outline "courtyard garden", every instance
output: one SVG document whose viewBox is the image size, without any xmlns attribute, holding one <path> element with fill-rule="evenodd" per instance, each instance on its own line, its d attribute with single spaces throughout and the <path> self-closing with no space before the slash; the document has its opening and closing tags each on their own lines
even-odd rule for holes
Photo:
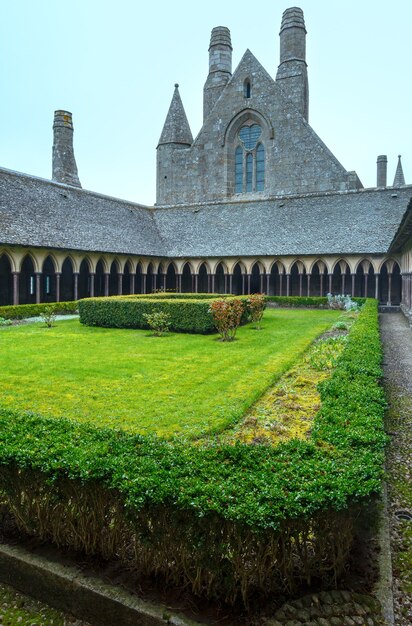
<svg viewBox="0 0 412 626">
<path fill-rule="evenodd" d="M 129 297 L 115 302 L 115 316 L 110 302 L 99 301 L 97 314 L 87 311 L 89 326 L 70 319 L 48 327 L 42 324 L 7 326 L 0 328 L 2 385 L 0 405 L 0 489 L 3 505 L 23 532 L 61 546 L 109 560 L 114 559 L 130 570 L 210 599 L 249 606 L 252 599 L 273 594 L 291 594 L 312 583 L 333 586 L 345 570 L 361 508 L 370 506 L 380 487 L 386 437 L 383 430 L 384 396 L 379 384 L 382 372 L 376 301 L 367 301 L 359 314 L 343 314 L 340 310 L 267 308 L 258 330 L 255 324 L 245 324 L 238 329 L 235 340 L 224 342 L 215 334 L 166 333 L 159 337 L 145 329 L 97 327 L 98 316 L 108 326 L 131 322 Z M 163 303 L 173 314 L 175 304 Z M 198 323 L 203 326 L 203 313 L 198 314 Z"/>
</svg>

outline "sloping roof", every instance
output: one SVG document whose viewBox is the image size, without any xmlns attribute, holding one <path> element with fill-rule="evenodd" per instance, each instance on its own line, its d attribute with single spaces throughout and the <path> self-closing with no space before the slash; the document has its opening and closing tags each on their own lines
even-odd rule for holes
<svg viewBox="0 0 412 626">
<path fill-rule="evenodd" d="M 68 249 L 75 250 L 154 255 L 164 248 L 153 216 L 153 210 L 146 207 L 63 184 L 50 181 L 0 168 L 0 242 L 4 244 Z"/>
<path fill-rule="evenodd" d="M 222 257 L 279 255 L 370 254 L 383 254 L 387 252 L 401 224 L 412 196 L 412 185 L 398 189 L 372 190 L 279 197 L 262 200 L 166 207 L 156 209 L 0 168 L 0 244 L 151 256 L 186 257 Z"/>
<path fill-rule="evenodd" d="M 264 201 L 213 204 L 188 207 L 161 208 L 156 211 L 156 222 L 167 245 L 167 254 L 172 257 L 199 256 L 236 256 L 352 254 L 358 253 L 379 254 L 386 253 L 403 217 L 412 194 L 412 186 L 401 189 L 371 190 L 278 198 Z"/>
</svg>

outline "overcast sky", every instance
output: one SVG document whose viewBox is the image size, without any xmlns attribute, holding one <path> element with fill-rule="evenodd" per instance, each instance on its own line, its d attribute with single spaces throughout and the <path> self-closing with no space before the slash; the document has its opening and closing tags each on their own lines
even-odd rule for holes
<svg viewBox="0 0 412 626">
<path fill-rule="evenodd" d="M 202 123 L 202 92 L 208 69 L 208 49 L 211 29 L 218 25 L 230 27 L 232 37 L 234 70 L 248 47 L 269 73 L 275 78 L 279 55 L 279 32 L 283 10 L 294 4 L 277 0 L 253 2 L 238 0 L 209 0 L 205 2 L 186 0 L 139 2 L 135 0 L 0 0 L 0 166 L 47 178 L 51 178 L 52 122 L 55 108 L 73 112 L 75 153 L 81 182 L 84 188 L 150 205 L 155 201 L 156 149 L 176 81 L 180 86 L 180 92 L 193 135 L 197 135 Z M 412 183 L 412 99 L 411 44 L 412 2 L 408 0 L 303 0 L 297 4 L 304 10 L 307 32 L 307 56 L 310 94 L 309 123 L 347 170 L 356 170 L 365 188 L 376 185 L 376 156 L 388 154 L 388 183 L 392 184 L 398 154 L 402 155 L 406 183 Z"/>
</svg>

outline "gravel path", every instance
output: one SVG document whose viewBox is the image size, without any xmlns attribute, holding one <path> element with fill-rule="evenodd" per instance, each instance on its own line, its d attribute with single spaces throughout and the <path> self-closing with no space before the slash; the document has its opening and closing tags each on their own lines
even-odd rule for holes
<svg viewBox="0 0 412 626">
<path fill-rule="evenodd" d="M 391 543 L 395 622 L 396 626 L 410 626 L 412 622 L 412 462 L 412 332 L 404 316 L 400 314 L 381 314 L 381 333 L 384 350 L 384 381 L 389 405 L 387 421 L 387 429 L 391 439 L 388 449 L 386 466 L 388 487 Z M 410 517 L 410 521 L 403 519 Z"/>
</svg>

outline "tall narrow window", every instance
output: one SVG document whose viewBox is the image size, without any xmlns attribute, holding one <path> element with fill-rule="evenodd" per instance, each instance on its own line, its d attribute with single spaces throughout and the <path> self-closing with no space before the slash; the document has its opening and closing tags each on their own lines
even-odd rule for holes
<svg viewBox="0 0 412 626">
<path fill-rule="evenodd" d="M 246 79 L 244 83 L 244 97 L 246 98 L 250 98 L 251 96 L 251 84 L 249 79 Z"/>
<path fill-rule="evenodd" d="M 243 152 L 242 147 L 238 146 L 235 153 L 235 193 L 242 193 L 243 189 Z"/>
<path fill-rule="evenodd" d="M 246 123 L 240 129 L 238 133 L 238 144 L 235 150 L 235 193 L 251 192 L 264 190 L 265 176 L 265 151 L 263 143 L 258 143 L 262 133 L 262 129 L 258 124 L 252 123 Z"/>
<path fill-rule="evenodd" d="M 256 151 L 256 191 L 262 191 L 264 188 L 265 160 L 265 154 L 263 144 L 258 144 Z"/>
</svg>

